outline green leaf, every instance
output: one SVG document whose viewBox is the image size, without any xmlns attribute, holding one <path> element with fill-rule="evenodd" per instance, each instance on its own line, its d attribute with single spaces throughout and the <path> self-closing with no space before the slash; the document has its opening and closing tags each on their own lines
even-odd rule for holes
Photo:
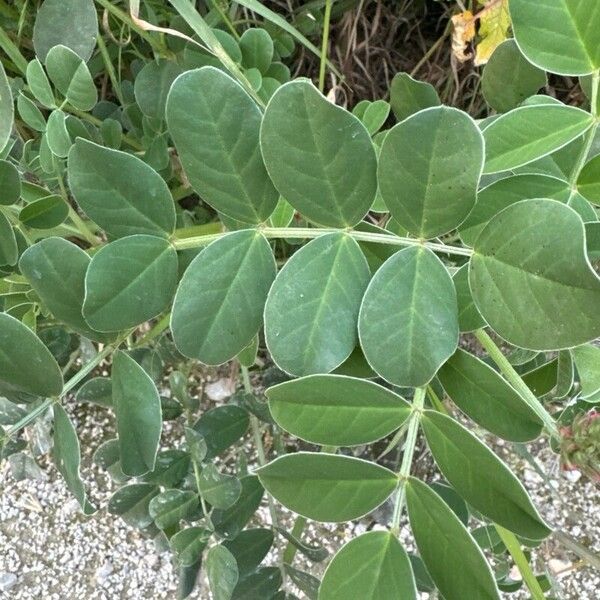
<svg viewBox="0 0 600 600">
<path fill-rule="evenodd" d="M 4 66 L 0 63 L 0 151 L 4 149 L 10 137 L 12 130 L 14 118 L 14 107 L 11 89 L 5 73 Z"/>
<path fill-rule="evenodd" d="M 261 567 L 254 573 L 248 575 L 239 581 L 230 600 L 263 600 L 268 599 L 273 600 L 277 591 L 280 587 L 282 583 L 282 575 L 279 567 Z"/>
<path fill-rule="evenodd" d="M 563 147 L 589 129 L 593 122 L 593 117 L 581 109 L 570 106 L 550 104 L 520 107 L 504 114 L 495 120 L 484 129 L 483 134 L 485 140 L 486 158 L 484 173 L 489 174 L 517 168 L 549 154 Z"/>
<path fill-rule="evenodd" d="M 18 249 L 17 242 L 13 228 L 10 222 L 3 212 L 0 212 L 0 266 L 13 266 L 17 263 L 19 250 Z"/>
<path fill-rule="evenodd" d="M 17 109 L 19 117 L 23 120 L 26 125 L 32 129 L 39 132 L 45 132 L 47 124 L 43 114 L 33 101 L 28 98 L 20 91 L 17 98 Z"/>
<path fill-rule="evenodd" d="M 475 204 L 477 187 L 481 173 L 484 157 L 484 147 L 481 132 L 473 120 L 464 112 L 448 107 L 434 107 L 419 112 L 393 127 L 387 134 L 381 148 L 378 172 L 379 187 L 383 200 L 395 219 L 411 233 L 420 238 L 431 238 L 448 232 L 457 227 L 467 216 Z"/>
<path fill-rule="evenodd" d="M 108 377 L 93 377 L 85 382 L 78 390 L 76 396 L 76 402 L 87 402 L 96 404 L 100 406 L 111 407 L 112 405 L 112 380 Z"/>
<path fill-rule="evenodd" d="M 201 559 L 204 550 L 210 538 L 211 532 L 201 527 L 188 527 L 178 532 L 170 538 L 169 544 L 180 566 L 191 566 Z"/>
<path fill-rule="evenodd" d="M 60 321 L 92 340 L 106 342 L 111 337 L 91 329 L 83 317 L 82 312 L 85 290 L 85 277 L 90 261 L 89 256 L 79 247 L 64 239 L 52 237 L 41 240 L 26 250 L 22 255 L 19 262 L 19 268 L 48 310 Z"/>
<path fill-rule="evenodd" d="M 393 472 L 374 463 L 351 457 L 319 453 L 299 452 L 279 457 L 257 471 L 260 480 L 269 493 L 289 509 L 308 518 L 323 522 L 341 522 L 356 519 L 374 510 L 388 498 L 397 485 L 397 477 Z"/>
<path fill-rule="evenodd" d="M 190 454 L 182 450 L 174 449 L 168 449 L 157 454 L 155 466 L 152 471 L 143 476 L 143 481 L 154 483 L 167 487 L 175 487 L 180 484 L 189 472 L 190 464 Z"/>
<path fill-rule="evenodd" d="M 215 527 L 216 532 L 221 536 L 230 540 L 236 538 L 248 522 L 253 516 L 260 504 L 264 493 L 264 489 L 257 476 L 247 476 L 241 478 L 242 490 L 240 496 L 234 505 L 228 509 L 223 510 L 215 509 L 211 515 L 211 519 Z"/>
<path fill-rule="evenodd" d="M 230 600 L 239 578 L 237 564 L 234 556 L 224 545 L 215 545 L 208 551 L 206 562 L 206 571 L 213 600 Z"/>
<path fill-rule="evenodd" d="M 169 130 L 179 154 L 180 160 L 194 190 L 207 202 L 220 212 L 230 217 L 246 223 L 258 223 L 266 220 L 275 208 L 279 197 L 266 172 L 258 145 L 261 111 L 253 100 L 235 80 L 220 70 L 213 67 L 204 67 L 183 74 L 176 79 L 168 96 L 166 114 Z M 194 106 L 194 111 L 190 114 L 190 106 Z"/>
<path fill-rule="evenodd" d="M 27 84 L 31 92 L 37 101 L 47 108 L 55 108 L 56 105 L 54 95 L 47 76 L 39 59 L 36 58 L 28 63 L 26 73 Z"/>
<path fill-rule="evenodd" d="M 321 562 L 328 558 L 329 552 L 323 545 L 314 545 L 305 543 L 292 533 L 281 527 L 277 527 L 277 531 L 291 544 L 306 557 L 313 562 Z"/>
<path fill-rule="evenodd" d="M 519 201 L 527 199 L 540 198 L 556 199 L 565 202 L 569 199 L 571 190 L 567 181 L 556 177 L 539 174 L 520 174 L 501 179 L 491 184 L 479 191 L 477 203 L 468 217 L 459 228 L 459 234 L 464 243 L 470 246 L 474 245 L 477 238 L 487 223 L 498 213 L 503 209 Z"/>
<path fill-rule="evenodd" d="M 171 327 L 175 344 L 180 352 L 186 356 L 197 359 L 205 364 L 216 365 L 224 363 L 233 358 L 251 342 L 261 326 L 267 294 L 276 274 L 276 265 L 269 243 L 261 234 L 253 230 L 241 230 L 227 235 L 215 241 L 197 255 L 187 269 L 180 283 L 175 297 L 171 319 Z"/>
<path fill-rule="evenodd" d="M 128 524 L 134 527 L 142 529 L 148 527 L 154 521 L 149 512 L 149 503 L 161 491 L 157 485 L 148 483 L 134 483 L 125 486 L 117 490 L 112 496 L 109 501 L 107 509 L 110 514 L 114 514 L 120 516 Z"/>
<path fill-rule="evenodd" d="M 495 110 L 499 112 L 506 112 L 517 107 L 527 98 L 537 93 L 539 89 L 546 85 L 547 79 L 545 72 L 531 64 L 523 55 L 514 39 L 508 39 L 499 45 L 494 51 L 483 71 L 481 82 L 482 92 L 487 103 Z"/>
<path fill-rule="evenodd" d="M 242 366 L 249 368 L 253 366 L 256 361 L 257 354 L 258 350 L 259 340 L 258 332 L 252 339 L 250 343 L 246 346 L 238 353 L 236 357 Z"/>
<path fill-rule="evenodd" d="M 69 212 L 69 208 L 67 204 L 60 195 L 51 195 L 26 205 L 19 213 L 19 220 L 24 224 L 31 228 L 40 229 L 51 229 L 58 226 L 66 220 Z"/>
<path fill-rule="evenodd" d="M 596 205 L 600 205 L 600 155 L 594 157 L 586 163 L 579 175 L 577 182 L 577 191 L 589 201 Z"/>
<path fill-rule="evenodd" d="M 63 386 L 63 379 L 61 371 L 56 361 L 50 352 L 37 336 L 25 325 L 13 317 L 5 313 L 0 313 L 0 382 L 12 390 L 23 392 L 37 396 L 57 396 L 61 393 Z"/>
<path fill-rule="evenodd" d="M 366 260 L 355 240 L 341 232 L 322 235 L 310 242 L 293 255 L 277 276 L 268 296 L 265 309 L 265 340 L 274 362 L 284 371 L 297 376 L 330 371 L 340 365 L 351 353 L 357 342 L 356 327 L 361 299 L 368 283 L 370 274 Z"/>
<path fill-rule="evenodd" d="M 63 45 L 59 45 L 52 48 L 48 53 L 45 60 L 46 69 L 49 77 L 56 88 L 73 107 L 83 111 L 90 111 L 97 104 L 97 92 L 94 82 L 86 64 L 74 51 Z"/>
<path fill-rule="evenodd" d="M 212 463 L 204 467 L 201 472 L 198 481 L 199 492 L 206 501 L 215 508 L 226 509 L 232 506 L 238 499 L 241 493 L 241 483 L 236 477 L 220 473 Z"/>
<path fill-rule="evenodd" d="M 548 536 L 551 531 L 543 521 L 522 485 L 502 461 L 470 432 L 451 418 L 433 411 L 425 411 L 421 423 L 431 452 L 443 475 L 465 501 L 478 511 L 500 525 L 527 539 L 540 540 Z"/>
<path fill-rule="evenodd" d="M 491 570 L 482 552 L 469 532 L 438 494 L 425 484 L 411 476 L 406 485 L 406 498 L 411 528 L 420 554 L 429 574 L 440 592 L 447 600 L 475 599 L 480 600 L 500 600 L 500 596 Z"/>
<path fill-rule="evenodd" d="M 533 440 L 540 435 L 543 425 L 535 413 L 521 397 L 495 370 L 473 355 L 459 349 L 442 367 L 438 373 L 439 380 L 446 392 L 456 405 L 478 424 L 501 438 L 519 443 Z"/>
<path fill-rule="evenodd" d="M 117 351 L 113 357 L 112 376 L 113 402 L 116 418 L 122 468 L 125 474 L 133 476 L 142 475 L 154 469 L 156 457 L 162 426 L 160 398 L 153 382 L 138 363 L 122 351 Z"/>
<path fill-rule="evenodd" d="M 94 513 L 95 509 L 87 500 L 84 486 L 80 476 L 80 446 L 75 429 L 69 417 L 61 405 L 57 404 L 53 408 L 54 417 L 53 450 L 53 457 L 57 468 L 63 477 L 69 489 L 79 503 L 84 514 L 89 515 Z"/>
<path fill-rule="evenodd" d="M 182 71 L 180 66 L 176 63 L 172 61 L 162 60 L 148 62 L 136 76 L 134 86 L 134 92 L 136 101 L 142 112 L 147 116 L 153 119 L 164 120 L 167 97 L 172 84 Z"/>
<path fill-rule="evenodd" d="M 194 425 L 194 430 L 202 435 L 205 441 L 207 448 L 206 458 L 210 459 L 220 454 L 236 442 L 246 433 L 249 425 L 249 417 L 247 412 L 238 406 L 232 405 L 221 406 L 213 408 L 204 413 Z"/>
<path fill-rule="evenodd" d="M 398 121 L 402 121 L 412 115 L 424 109 L 440 105 L 441 103 L 438 95 L 435 89 L 431 84 L 415 80 L 407 73 L 402 72 L 396 74 L 392 80 L 390 90 L 390 101 L 391 107 Z"/>
<path fill-rule="evenodd" d="M 337 375 L 312 375 L 280 384 L 269 388 L 266 393 L 273 418 L 283 429 L 300 438 L 315 444 L 339 446 L 350 446 L 371 443 L 383 438 L 402 425 L 410 414 L 410 406 L 403 398 L 383 387 L 371 382 L 356 378 Z"/>
<path fill-rule="evenodd" d="M 72 145 L 72 141 L 66 126 L 66 114 L 62 111 L 58 109 L 52 112 L 48 119 L 46 133 L 46 140 L 49 148 L 53 155 L 60 158 L 66 158 Z"/>
<path fill-rule="evenodd" d="M 308 219 L 324 226 L 339 227 L 355 226 L 362 219 L 374 201 L 377 190 L 376 173 L 376 155 L 369 133 L 359 119 L 344 109 L 329 102 L 308 80 L 297 80 L 282 85 L 270 99 L 261 125 L 260 144 L 266 167 L 273 182 L 282 196 Z"/>
<path fill-rule="evenodd" d="M 443 264 L 428 248 L 414 246 L 402 250 L 393 255 L 375 274 L 364 296 L 359 316 L 359 333 L 361 345 L 366 358 L 373 369 L 388 382 L 405 387 L 419 387 L 429 382 L 446 359 L 455 352 L 458 342 L 458 312 L 455 289 L 451 278 Z"/>
<path fill-rule="evenodd" d="M 163 492 L 151 499 L 149 505 L 149 513 L 158 528 L 162 530 L 170 529 L 177 526 L 181 520 L 186 520 L 196 515 L 199 507 L 199 500 L 197 495 L 191 491 L 185 491 L 177 489 L 171 489 Z"/>
<path fill-rule="evenodd" d="M 165 236 L 173 231 L 175 223 L 175 212 L 171 194 L 165 182 L 153 169 L 140 159 L 127 153 L 103 147 L 79 138 L 69 153 L 68 164 L 69 181 L 74 198 L 85 213 L 112 237 L 122 237 L 138 233 Z"/>
<path fill-rule="evenodd" d="M 384 124 L 389 116 L 390 108 L 390 104 L 383 100 L 377 100 L 369 104 L 361 118 L 361 119 L 371 136 L 375 135 Z"/>
<path fill-rule="evenodd" d="M 42 5 L 37 11 L 33 34 L 33 44 L 38 58 L 44 63 L 50 49 L 59 44 L 64 44 L 74 51 L 85 61 L 89 60 L 95 46 L 98 29 L 96 11 L 93 0 L 45 0 Z"/>
<path fill-rule="evenodd" d="M 253 27 L 245 30 L 239 40 L 239 43 L 242 54 L 242 66 L 247 69 L 255 68 L 265 74 L 272 62 L 274 49 L 272 38 L 266 30 L 258 27 Z"/>
<path fill-rule="evenodd" d="M 572 353 L 580 380 L 581 386 L 581 397 L 585 399 L 594 396 L 600 389 L 600 348 L 591 344 L 572 349 Z"/>
<path fill-rule="evenodd" d="M 83 308 L 83 314 L 90 327 L 100 331 L 118 331 L 135 326 L 156 316 L 166 309 L 174 295 L 177 281 L 177 255 L 170 243 L 166 239 L 145 235 L 134 235 L 113 242 L 103 247 L 93 256 L 86 275 L 85 284 L 86 293 Z"/>
<path fill-rule="evenodd" d="M 330 563 L 324 575 L 319 591 L 319 600 L 346 600 L 350 598 L 359 598 L 363 600 L 389 600 L 393 598 L 408 600 L 417 598 L 415 583 L 408 555 L 394 534 L 386 531 L 373 531 L 355 538 L 341 548 Z"/>
<path fill-rule="evenodd" d="M 496 332 L 510 343 L 523 348 L 541 351 L 568 348 L 590 341 L 600 336 L 600 281 L 592 269 L 586 257 L 584 227 L 580 218 L 570 207 L 553 200 L 538 199 L 521 201 L 508 207 L 493 218 L 478 237 L 470 264 L 470 285 L 476 305 L 485 320 Z"/>
<path fill-rule="evenodd" d="M 256 569 L 267 555 L 273 543 L 274 537 L 272 530 L 264 528 L 256 528 L 242 531 L 235 539 L 223 541 L 222 545 L 228 549 L 234 557 L 236 561 L 240 578 L 242 578 Z"/>
<path fill-rule="evenodd" d="M 470 289 L 468 279 L 468 264 L 462 266 L 459 270 L 455 272 L 452 278 L 455 286 L 457 298 L 459 327 L 460 332 L 471 332 L 476 330 L 485 326 L 485 322 L 479 313 L 474 303 Z"/>
<path fill-rule="evenodd" d="M 19 172 L 13 164 L 5 160 L 0 160 L 0 205 L 9 206 L 18 202 L 21 194 L 21 185 Z"/>
<path fill-rule="evenodd" d="M 515 38 L 525 56 L 534 64 L 548 71 L 563 75 L 586 75 L 600 67 L 600 14 L 596 0 L 563 0 L 559 2 L 552 0 L 510 0 L 510 10 Z"/>
</svg>

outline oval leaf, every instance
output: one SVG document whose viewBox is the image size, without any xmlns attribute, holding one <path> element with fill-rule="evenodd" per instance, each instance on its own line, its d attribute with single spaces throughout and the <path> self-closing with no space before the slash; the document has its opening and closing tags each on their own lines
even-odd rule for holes
<svg viewBox="0 0 600 600">
<path fill-rule="evenodd" d="M 156 316 L 166 309 L 174 294 L 177 281 L 177 255 L 170 243 L 166 239 L 144 235 L 135 235 L 110 243 L 93 256 L 84 281 L 86 291 L 83 309 L 83 314 L 90 327 L 100 331 L 119 331 L 139 324 Z"/>
<path fill-rule="evenodd" d="M 168 126 L 179 154 L 182 165 L 195 191 L 207 202 L 220 212 L 245 223 L 258 223 L 266 220 L 274 209 L 278 200 L 278 195 L 265 170 L 259 147 L 260 110 L 253 100 L 237 82 L 219 69 L 212 67 L 204 67 L 180 75 L 173 84 L 167 100 L 166 113 Z"/>
<path fill-rule="evenodd" d="M 83 139 L 79 138 L 69 153 L 68 162 L 69 183 L 76 200 L 83 211 L 112 237 L 122 237 L 138 233 L 165 236 L 173 231 L 175 223 L 175 212 L 171 194 L 162 177 L 141 159 L 127 153 L 103 147 Z"/>
<path fill-rule="evenodd" d="M 393 598 L 411 600 L 417 598 L 414 577 L 408 555 L 393 533 L 381 531 L 374 531 L 362 535 L 352 540 L 341 548 L 328 566 L 319 589 L 318 600 L 346 600 L 350 598 L 359 598 L 363 600 L 389 600 Z"/>
<path fill-rule="evenodd" d="M 456 353 L 444 364 L 438 373 L 439 380 L 448 395 L 457 406 L 478 424 L 501 438 L 520 443 L 532 440 L 540 435 L 543 425 L 535 413 L 516 391 L 492 368 L 476 357 L 458 348 Z"/>
<path fill-rule="evenodd" d="M 446 359 L 455 352 L 458 342 L 458 311 L 455 289 L 450 276 L 441 261 L 428 249 L 416 246 L 403 249 L 390 257 L 374 276 L 364 296 L 359 316 L 359 334 L 362 348 L 366 358 L 373 369 L 388 382 L 405 387 L 419 387 L 429 382 Z"/>
<path fill-rule="evenodd" d="M 475 599 L 480 600 L 500 600 L 500 596 L 491 570 L 481 550 L 469 532 L 439 495 L 428 486 L 411 476 L 406 485 L 406 498 L 411 528 L 420 554 L 429 574 L 442 595 L 449 600 Z"/>
<path fill-rule="evenodd" d="M 289 509 L 308 518 L 323 522 L 340 522 L 356 519 L 372 511 L 389 497 L 397 485 L 397 477 L 392 471 L 371 462 L 350 457 L 319 453 L 299 452 L 279 457 L 256 472 L 267 491 Z"/>
<path fill-rule="evenodd" d="M 410 414 L 410 406 L 403 398 L 383 387 L 371 382 L 360 379 L 338 375 L 312 375 L 280 384 L 269 388 L 266 393 L 273 418 L 284 429 L 294 435 L 309 442 L 322 445 L 347 446 L 366 444 L 379 440 L 401 426 Z"/>
<path fill-rule="evenodd" d="M 544 104 L 520 107 L 502 115 L 485 128 L 483 132 L 486 150 L 486 160 L 483 173 L 489 174 L 517 168 L 549 154 L 561 148 L 585 132 L 593 124 L 593 117 L 588 113 L 575 107 L 553 104 Z"/>
<path fill-rule="evenodd" d="M 600 67 L 600 14 L 596 0 L 563 0 L 559 2 L 555 0 L 510 0 L 510 11 L 515 37 L 522 51 L 529 60 L 541 68 L 561 75 L 585 75 Z"/>
<path fill-rule="evenodd" d="M 253 230 L 244 230 L 227 235 L 212 243 L 195 258 L 186 271 L 180 283 L 175 297 L 171 319 L 171 326 L 174 342 L 180 352 L 186 356 L 198 359 L 205 364 L 216 365 L 226 362 L 237 355 L 250 343 L 262 324 L 263 313 L 268 291 L 275 277 L 276 266 L 272 251 L 265 237 Z"/>
<path fill-rule="evenodd" d="M 478 237 L 470 264 L 469 280 L 474 300 L 482 316 L 496 332 L 510 343 L 523 348 L 540 351 L 573 347 L 600 337 L 600 281 L 594 272 L 586 257 L 584 226 L 580 218 L 572 209 L 557 201 L 538 199 L 521 201 L 508 207 L 493 218 Z"/>
<path fill-rule="evenodd" d="M 11 89 L 5 73 L 4 66 L 0 63 L 0 151 L 4 149 L 10 137 L 12 130 L 14 118 L 14 108 Z"/>
<path fill-rule="evenodd" d="M 92 330 L 83 317 L 82 313 L 85 291 L 85 276 L 91 259 L 82 249 L 66 240 L 52 237 L 39 241 L 24 252 L 19 262 L 19 268 L 46 307 L 56 318 L 91 340 L 106 342 L 110 337 Z"/>
<path fill-rule="evenodd" d="M 522 537 L 533 540 L 542 540 L 552 532 L 543 521 L 522 485 L 503 462 L 468 430 L 448 416 L 432 411 L 425 411 L 421 423 L 430 449 L 435 460 L 444 476 L 464 500 L 477 510 L 495 522 Z"/>
<path fill-rule="evenodd" d="M 36 335 L 25 325 L 13 317 L 5 313 L 0 313 L 0 383 L 5 385 L 11 390 L 15 390 L 39 396 L 56 396 L 60 394 L 63 388 L 63 379 L 61 371 L 56 361 L 48 349 Z"/>
<path fill-rule="evenodd" d="M 153 382 L 138 363 L 122 351 L 114 353 L 112 372 L 112 395 L 116 418 L 122 469 L 125 474 L 132 476 L 142 475 L 154 469 L 162 425 L 160 397 Z"/>
<path fill-rule="evenodd" d="M 359 119 L 344 109 L 329 102 L 308 80 L 298 80 L 282 85 L 275 93 L 267 106 L 261 127 L 260 138 L 261 149 L 268 172 L 280 194 L 308 219 L 324 226 L 339 227 L 353 226 L 360 222 L 374 201 L 377 190 L 376 173 L 376 155 L 369 133 Z"/>
<path fill-rule="evenodd" d="M 19 220 L 28 227 L 40 229 L 50 229 L 56 227 L 65 221 L 69 212 L 69 207 L 62 197 L 58 195 L 51 195 L 28 204 L 19 212 Z"/>
<path fill-rule="evenodd" d="M 383 200 L 395 219 L 412 234 L 420 238 L 431 238 L 448 232 L 457 227 L 467 216 L 475 204 L 477 187 L 483 166 L 484 154 L 483 138 L 475 122 L 464 112 L 450 107 L 435 107 L 421 111 L 398 124 L 387 133 L 381 149 L 378 172 L 379 187 Z"/>
<path fill-rule="evenodd" d="M 209 550 L 206 560 L 206 571 L 213 600 L 230 600 L 238 581 L 239 576 L 237 564 L 234 556 L 224 545 L 216 545 Z"/>
<path fill-rule="evenodd" d="M 269 293 L 265 308 L 265 341 L 274 361 L 282 370 L 297 376 L 329 372 L 341 364 L 351 353 L 357 342 L 356 327 L 360 303 L 370 275 L 366 260 L 356 241 L 341 232 L 323 235 L 310 242 L 294 254 L 277 276 Z"/>
</svg>

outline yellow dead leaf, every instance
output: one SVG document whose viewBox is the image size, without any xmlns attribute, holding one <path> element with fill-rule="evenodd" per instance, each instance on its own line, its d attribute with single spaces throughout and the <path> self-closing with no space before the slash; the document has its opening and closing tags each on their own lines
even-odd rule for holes
<svg viewBox="0 0 600 600">
<path fill-rule="evenodd" d="M 477 16 L 480 22 L 479 35 L 481 39 L 476 48 L 476 53 L 474 63 L 477 66 L 487 63 L 497 46 L 507 39 L 509 29 L 511 24 L 508 6 L 508 0 L 493 0 L 483 3 L 484 7 Z"/>
<path fill-rule="evenodd" d="M 469 44 L 475 36 L 475 20 L 472 11 L 465 11 L 452 17 L 453 28 L 452 41 L 452 52 L 459 62 L 465 62 L 472 57 L 472 53 L 467 51 Z"/>
</svg>

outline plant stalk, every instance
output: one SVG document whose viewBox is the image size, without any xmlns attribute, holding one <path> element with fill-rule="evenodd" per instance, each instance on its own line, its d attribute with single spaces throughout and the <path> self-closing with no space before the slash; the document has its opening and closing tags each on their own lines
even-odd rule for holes
<svg viewBox="0 0 600 600">
<path fill-rule="evenodd" d="M 318 85 L 319 87 L 319 91 L 323 92 L 325 87 L 325 79 L 327 60 L 331 14 L 332 6 L 332 0 L 325 0 L 325 7 L 323 23 L 323 31 L 321 51 L 320 56 L 319 79 Z"/>
<path fill-rule="evenodd" d="M 502 541 L 505 545 L 513 559 L 520 572 L 524 582 L 531 593 L 533 600 L 545 600 L 545 596 L 539 582 L 535 576 L 527 559 L 515 534 L 494 523 L 494 526 Z"/>
<path fill-rule="evenodd" d="M 415 449 L 419 427 L 420 420 L 420 416 L 424 406 L 424 401 L 427 387 L 416 388 L 413 400 L 412 407 L 413 411 L 409 417 L 410 421 L 408 428 L 401 466 L 398 475 L 400 481 L 397 490 L 392 521 L 392 533 L 398 536 L 400 527 L 400 520 L 404 506 L 405 500 L 405 487 L 407 478 L 409 477 Z"/>
<path fill-rule="evenodd" d="M 385 234 L 357 231 L 349 229 L 321 228 L 298 228 L 294 227 L 288 228 L 258 227 L 258 230 L 266 237 L 270 239 L 282 238 L 293 239 L 316 238 L 326 234 L 344 232 L 357 241 L 386 244 L 400 246 L 422 246 L 436 252 L 469 257 L 473 253 L 472 249 L 421 240 L 413 238 L 401 237 L 390 234 Z M 228 232 L 197 236 L 189 235 L 183 238 L 177 236 L 177 230 L 172 240 L 174 247 L 179 250 L 194 248 L 206 245 L 229 233 Z M 186 228 L 186 234 L 191 232 L 191 228 Z"/>
<path fill-rule="evenodd" d="M 560 441 L 560 435 L 554 419 L 547 411 L 536 396 L 529 388 L 492 339 L 482 328 L 473 333 L 477 339 L 481 344 L 509 382 L 542 421 L 547 432 L 555 440 Z"/>
</svg>

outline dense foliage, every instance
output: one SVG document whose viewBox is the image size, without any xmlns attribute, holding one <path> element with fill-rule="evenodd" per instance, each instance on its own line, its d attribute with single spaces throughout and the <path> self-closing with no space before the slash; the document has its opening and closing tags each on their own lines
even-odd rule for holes
<svg viewBox="0 0 600 600">
<path fill-rule="evenodd" d="M 419 591 L 437 591 L 447 600 L 494 599 L 523 585 L 508 574 L 514 560 L 533 598 L 544 598 L 549 581 L 528 563 L 529 551 L 552 533 L 519 480 L 473 429 L 520 445 L 544 436 L 565 464 L 598 478 L 598 425 L 594 411 L 600 392 L 600 281 L 593 264 L 600 259 L 600 147 L 599 138 L 600 9 L 596 0 L 510 0 L 513 37 L 496 47 L 480 83 L 491 114 L 478 122 L 462 110 L 442 105 L 435 89 L 403 72 L 393 78 L 389 99 L 363 100 L 350 111 L 324 96 L 324 72 L 335 69 L 299 28 L 255 0 L 196 6 L 187 0 L 120 4 L 103 0 L 44 0 L 36 14 L 31 46 L 18 43 L 27 24 L 15 6 L 2 10 L 0 92 L 0 414 L 3 458 L 21 478 L 49 446 L 55 464 L 86 515 L 95 512 L 80 476 L 80 447 L 69 407 L 92 402 L 114 413 L 117 435 L 94 450 L 94 459 L 119 485 L 107 508 L 172 552 L 180 573 L 180 596 L 190 595 L 202 569 L 215 600 L 273 599 L 366 600 L 415 599 Z M 348 522 L 371 513 L 390 500 L 374 517 L 382 527 L 352 539 L 331 559 L 326 549 L 302 538 L 306 521 Z M 218 366 L 233 361 L 244 385 L 224 404 L 211 405 L 197 387 L 199 365 Z M 581 79 L 589 111 L 538 93 L 546 84 L 547 72 Z M 289 73 L 298 48 L 321 58 L 320 86 Z M 416 445 L 427 447 L 443 479 L 426 483 L 412 469 Z M 311 563 L 331 560 L 321 581 L 294 563 L 297 550 Z M 160 441 L 164 420 L 181 427 L 186 439 L 174 447 Z M 399 538 L 405 508 L 417 552 L 408 554 Z M 332 3 L 327 0 L 322 18 L 325 50 Z M 260 524 L 254 516 L 264 500 L 271 522 Z M 250 377 L 267 388 L 263 398 Z M 42 440 L 52 419 L 51 440 Z"/>
</svg>

